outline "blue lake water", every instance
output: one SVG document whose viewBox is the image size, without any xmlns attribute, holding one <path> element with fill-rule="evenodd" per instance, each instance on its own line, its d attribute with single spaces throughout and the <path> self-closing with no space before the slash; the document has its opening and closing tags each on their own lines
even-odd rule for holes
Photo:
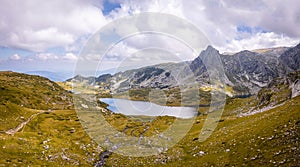
<svg viewBox="0 0 300 167">
<path fill-rule="evenodd" d="M 177 107 L 163 106 L 155 104 L 150 102 L 140 101 L 135 101 L 123 99 L 109 98 L 101 98 L 100 101 L 105 102 L 103 103 L 109 104 L 108 109 L 116 113 L 120 113 L 126 115 L 137 116 L 135 115 L 154 116 L 172 116 L 180 118 L 191 118 L 197 115 L 197 109 L 193 107 Z"/>
</svg>

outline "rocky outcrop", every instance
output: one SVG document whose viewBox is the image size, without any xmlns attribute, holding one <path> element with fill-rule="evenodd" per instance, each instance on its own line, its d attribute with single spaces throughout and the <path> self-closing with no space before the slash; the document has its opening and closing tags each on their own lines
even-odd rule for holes
<svg viewBox="0 0 300 167">
<path fill-rule="evenodd" d="M 258 96 L 259 105 L 262 106 L 270 105 L 273 106 L 283 102 L 291 98 L 293 98 L 299 95 L 300 95 L 300 73 L 298 72 L 293 72 L 291 73 L 286 75 L 285 77 L 277 78 L 270 82 L 267 87 L 264 88 L 259 91 Z"/>
<path fill-rule="evenodd" d="M 88 84 L 93 84 L 95 81 L 95 77 L 85 77 L 80 75 L 76 75 L 76 76 L 65 81 L 70 82 L 86 82 Z"/>
<path fill-rule="evenodd" d="M 294 82 L 291 86 L 292 94 L 292 98 L 293 98 L 300 95 L 300 79 L 298 79 L 295 81 Z"/>
</svg>

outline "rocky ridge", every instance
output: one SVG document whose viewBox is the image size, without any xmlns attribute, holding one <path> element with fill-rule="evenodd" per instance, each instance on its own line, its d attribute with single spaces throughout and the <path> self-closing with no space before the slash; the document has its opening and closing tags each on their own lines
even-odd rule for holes
<svg viewBox="0 0 300 167">
<path fill-rule="evenodd" d="M 243 51 L 229 55 L 222 54 L 214 48 L 209 45 L 206 50 L 202 51 L 199 56 L 192 61 L 188 62 L 172 63 L 167 63 L 144 67 L 143 68 L 128 70 L 123 72 L 119 72 L 113 75 L 107 74 L 96 77 L 90 77 L 76 76 L 66 81 L 81 82 L 85 81 L 85 82 L 91 85 L 105 85 L 106 87 L 114 92 L 120 92 L 135 88 L 158 88 L 162 89 L 191 84 L 195 81 L 201 85 L 208 85 L 215 81 L 213 75 L 219 75 L 213 72 L 219 72 L 226 74 L 221 76 L 221 80 L 224 81 L 225 85 L 232 87 L 234 92 L 233 96 L 244 96 L 257 94 L 261 88 L 265 87 L 275 78 L 284 76 L 291 72 L 296 71 L 300 69 L 300 44 L 290 48 L 277 48 L 253 51 Z"/>
</svg>

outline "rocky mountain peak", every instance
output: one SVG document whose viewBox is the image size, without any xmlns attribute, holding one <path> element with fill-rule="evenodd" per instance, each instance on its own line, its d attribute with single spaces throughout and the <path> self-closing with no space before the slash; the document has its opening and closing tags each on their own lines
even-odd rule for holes
<svg viewBox="0 0 300 167">
<path fill-rule="evenodd" d="M 201 55 L 199 56 L 208 56 L 212 54 L 219 54 L 219 51 L 215 49 L 215 48 L 210 45 L 209 46 L 199 54 Z"/>
<path fill-rule="evenodd" d="M 224 83 L 231 86 L 237 95 L 243 95 L 257 94 L 260 89 L 266 86 L 275 78 L 284 76 L 293 71 L 300 70 L 300 43 L 296 46 L 291 48 L 270 48 L 253 51 L 246 50 L 230 55 L 226 55 L 220 54 L 218 50 L 211 46 L 207 46 L 207 48 L 201 52 L 197 58 L 190 62 L 172 63 L 161 64 L 135 69 L 129 70 L 112 75 L 110 74 L 105 74 L 98 77 L 89 77 L 75 76 L 72 80 L 79 81 L 84 81 L 90 84 L 97 84 L 102 83 L 108 86 L 112 84 L 114 89 L 124 90 L 128 90 L 129 88 L 148 87 L 164 88 L 168 87 L 177 86 L 179 79 L 181 84 L 187 84 L 186 78 L 195 77 L 195 80 L 200 83 L 210 83 L 214 76 L 220 77 L 221 76 Z M 297 90 L 300 81 L 295 83 Z M 174 78 L 174 76 L 178 76 L 178 78 Z M 71 81 L 72 79 L 66 80 Z"/>
<path fill-rule="evenodd" d="M 258 53 L 256 53 L 248 50 L 244 50 L 235 54 L 238 55 L 250 55 L 248 54 L 254 55 Z"/>
</svg>

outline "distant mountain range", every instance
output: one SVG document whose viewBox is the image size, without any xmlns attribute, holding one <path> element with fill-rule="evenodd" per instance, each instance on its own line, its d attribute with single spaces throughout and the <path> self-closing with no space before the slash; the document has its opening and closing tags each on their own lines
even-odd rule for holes
<svg viewBox="0 0 300 167">
<path fill-rule="evenodd" d="M 31 75 L 36 75 L 48 78 L 49 79 L 56 82 L 61 82 L 65 81 L 70 78 L 74 76 L 74 72 L 72 71 L 58 72 L 39 70 L 35 71 L 28 71 L 23 73 Z M 111 74 L 115 74 L 116 72 L 130 70 L 128 69 L 132 69 L 135 67 L 126 66 L 124 67 L 112 68 L 101 71 L 80 71 L 82 76 L 84 76 L 87 78 L 89 78 L 85 76 L 95 75 L 94 74 L 97 76 L 102 75 L 107 73 Z"/>
<path fill-rule="evenodd" d="M 61 73 L 57 72 L 43 71 L 27 71 L 29 72 L 25 72 L 25 74 L 36 75 L 45 77 L 53 81 L 64 81 L 69 78 L 72 77 L 73 73 L 71 72 L 67 72 Z"/>
<path fill-rule="evenodd" d="M 208 46 L 206 50 L 202 51 L 198 57 L 191 61 L 176 63 L 167 63 L 119 72 L 113 75 L 109 74 L 101 75 L 98 77 L 84 77 L 78 75 L 66 81 L 80 82 L 85 81 L 89 84 L 94 85 L 104 84 L 112 90 L 119 91 L 124 91 L 133 88 L 143 88 L 147 87 L 156 88 L 169 88 L 187 84 L 192 81 L 191 78 L 194 78 L 200 84 L 210 84 L 211 81 L 205 64 L 210 64 L 213 66 L 216 61 L 216 58 L 219 57 L 225 73 L 224 80 L 225 84 L 233 88 L 235 95 L 249 95 L 256 94 L 261 88 L 266 86 L 275 78 L 285 76 L 291 72 L 300 70 L 300 43 L 297 46 L 289 48 L 285 47 L 265 49 L 250 51 L 245 50 L 237 53 L 227 54 L 220 54 L 215 48 Z M 222 68 L 216 65 L 215 69 L 220 69 Z"/>
</svg>

